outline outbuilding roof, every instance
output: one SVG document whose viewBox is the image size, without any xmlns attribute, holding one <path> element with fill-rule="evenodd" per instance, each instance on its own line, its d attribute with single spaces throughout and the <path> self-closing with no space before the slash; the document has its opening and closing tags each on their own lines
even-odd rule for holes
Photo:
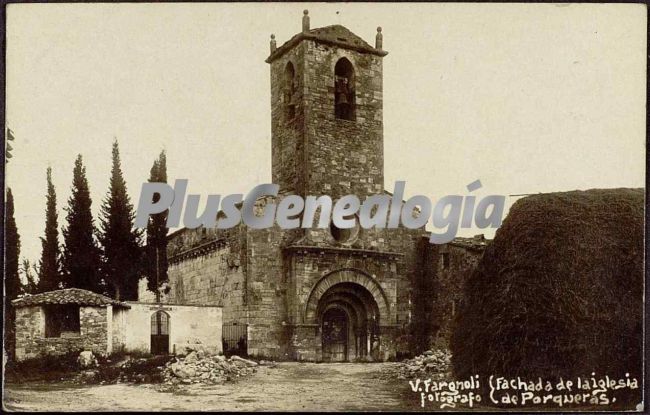
<svg viewBox="0 0 650 415">
<path fill-rule="evenodd" d="M 82 289 L 76 288 L 69 288 L 58 290 L 31 295 L 26 295 L 11 302 L 15 306 L 26 306 L 50 304 L 68 304 L 89 305 L 100 306 L 113 305 L 130 308 L 128 304 L 123 303 L 106 296 Z"/>
</svg>

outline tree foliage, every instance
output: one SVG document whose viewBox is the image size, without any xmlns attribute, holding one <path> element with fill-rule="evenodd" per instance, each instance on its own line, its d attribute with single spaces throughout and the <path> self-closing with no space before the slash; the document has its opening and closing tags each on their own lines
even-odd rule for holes
<svg viewBox="0 0 650 415">
<path fill-rule="evenodd" d="M 63 229 L 64 247 L 62 257 L 62 262 L 65 286 L 85 289 L 100 293 L 104 292 L 105 287 L 102 281 L 100 271 L 100 250 L 95 239 L 95 228 L 91 210 L 92 203 L 84 165 L 81 155 L 77 155 L 73 172 L 72 194 L 69 199 L 66 209 L 67 226 Z"/>
<path fill-rule="evenodd" d="M 16 224 L 14 212 L 14 202 L 13 195 L 9 187 L 6 194 L 5 212 L 5 278 L 4 282 L 5 286 L 5 318 L 4 329 L 5 346 L 9 357 L 13 359 L 15 344 L 15 333 L 14 329 L 15 315 L 15 311 L 11 304 L 11 300 L 15 299 L 20 293 L 21 286 L 19 275 L 19 266 L 20 240 Z"/>
<path fill-rule="evenodd" d="M 138 281 L 141 273 L 141 233 L 133 227 L 135 216 L 133 206 L 127 193 L 126 183 L 123 177 L 121 166 L 118 143 L 114 141 L 112 151 L 112 164 L 110 184 L 108 194 L 102 205 L 101 212 L 101 229 L 100 242 L 103 249 L 102 273 L 109 286 L 109 290 L 117 299 L 130 300 L 137 300 Z"/>
<path fill-rule="evenodd" d="M 148 281 L 148 289 L 154 292 L 158 292 L 160 285 L 168 280 L 167 273 L 168 262 L 167 257 L 167 237 L 168 229 L 166 225 L 168 210 L 163 212 L 150 215 L 146 231 L 147 237 L 147 241 L 145 255 L 145 269 Z M 154 182 L 167 183 L 166 153 L 162 151 L 150 170 L 149 182 Z M 155 194 L 153 198 L 154 203 L 158 201 L 161 195 Z"/>
<path fill-rule="evenodd" d="M 58 289 L 61 282 L 62 284 L 60 257 L 60 250 L 58 238 L 58 215 L 56 205 L 56 195 L 55 188 L 52 182 L 52 170 L 48 166 L 47 173 L 47 192 L 46 211 L 45 238 L 41 237 L 42 250 L 39 265 L 39 272 L 38 291 L 43 292 Z"/>
<path fill-rule="evenodd" d="M 5 234 L 5 295 L 7 300 L 15 299 L 20 292 L 19 264 L 20 240 L 15 219 L 14 208 L 14 200 L 12 192 L 8 187 L 7 192 L 5 212 L 6 217 Z"/>
<path fill-rule="evenodd" d="M 25 280 L 23 283 L 21 280 L 22 287 L 21 292 L 24 294 L 34 294 L 39 292 L 39 286 L 36 280 L 34 270 L 35 272 L 35 267 L 33 267 L 28 259 L 24 258 L 22 262 L 22 270 L 25 276 Z"/>
</svg>

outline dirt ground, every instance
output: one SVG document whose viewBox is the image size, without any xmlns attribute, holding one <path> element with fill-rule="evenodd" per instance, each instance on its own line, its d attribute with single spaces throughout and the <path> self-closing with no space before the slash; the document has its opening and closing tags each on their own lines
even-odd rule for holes
<svg viewBox="0 0 650 415">
<path fill-rule="evenodd" d="M 161 385 L 137 385 L 121 384 L 80 386 L 45 383 L 5 384 L 4 408 L 11 411 L 173 411 L 271 411 L 276 410 L 299 411 L 367 411 L 372 410 L 395 411 L 419 411 L 418 397 L 412 393 L 407 380 L 397 379 L 395 363 L 356 364 L 352 363 L 330 364 L 298 363 L 279 363 L 276 367 L 260 367 L 257 373 L 234 383 L 212 386 L 191 385 L 174 392 L 161 391 Z"/>
</svg>

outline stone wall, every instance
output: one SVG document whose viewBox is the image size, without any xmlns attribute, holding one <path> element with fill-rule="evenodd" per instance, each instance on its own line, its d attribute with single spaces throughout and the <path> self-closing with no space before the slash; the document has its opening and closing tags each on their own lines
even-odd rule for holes
<svg viewBox="0 0 650 415">
<path fill-rule="evenodd" d="M 439 325 L 437 321 L 432 320 L 432 312 L 436 299 L 440 292 L 436 273 L 438 268 L 439 252 L 440 245 L 430 243 L 427 236 L 423 236 L 418 242 L 420 258 L 420 262 L 413 286 L 413 293 L 411 301 L 412 312 L 410 329 L 404 339 L 404 343 L 409 343 L 411 347 L 406 348 L 402 346 L 401 349 L 402 354 L 420 354 L 428 349 L 432 343 L 433 334 L 437 332 Z"/>
<path fill-rule="evenodd" d="M 193 230 L 185 229 L 170 239 L 168 250 L 169 264 L 168 271 L 170 291 L 163 302 L 174 304 L 201 305 L 211 305 L 223 307 L 223 318 L 225 322 L 241 322 L 245 317 L 246 285 L 245 272 L 246 268 L 245 243 L 246 235 L 243 231 L 243 225 L 228 230 L 198 228 Z"/>
<path fill-rule="evenodd" d="M 97 307 L 93 306 L 81 306 L 79 310 L 80 314 L 80 333 L 62 333 L 62 337 L 45 337 L 45 313 L 43 307 L 39 306 L 16 307 L 16 357 L 18 361 L 47 354 L 57 355 L 84 350 L 90 350 L 99 355 L 109 355 L 112 351 L 112 337 L 108 334 L 111 332 L 112 306 Z"/>
<path fill-rule="evenodd" d="M 170 291 L 166 302 L 176 304 L 217 305 L 223 307 L 223 323 L 248 324 L 248 351 L 250 355 L 278 358 L 286 357 L 287 332 L 282 323 L 286 318 L 285 295 L 286 291 L 283 267 L 282 247 L 287 241 L 297 237 L 297 232 L 280 230 L 277 226 L 269 229 L 250 229 L 242 224 L 231 229 L 185 229 L 174 234 L 169 239 L 168 252 L 170 263 L 168 271 Z M 273 198 L 261 198 L 257 204 L 257 213 Z"/>
<path fill-rule="evenodd" d="M 305 133 L 304 126 L 306 109 L 302 100 L 305 93 L 305 84 L 304 75 L 305 67 L 304 54 L 307 47 L 304 42 L 271 64 L 271 117 L 272 147 L 272 179 L 273 183 L 279 184 L 283 192 L 305 195 L 304 164 L 305 156 Z M 294 66 L 295 76 L 294 80 L 296 97 L 298 104 L 295 108 L 295 116 L 290 119 L 287 115 L 287 109 L 288 103 L 285 96 L 285 69 L 289 63 Z"/>
<path fill-rule="evenodd" d="M 318 325 L 296 325 L 291 328 L 291 339 L 292 359 L 299 361 L 320 361 L 322 358 L 322 347 L 321 332 Z"/>
<path fill-rule="evenodd" d="M 275 226 L 268 229 L 249 229 L 247 236 L 247 257 L 248 265 L 246 306 L 247 304 L 249 330 L 248 349 L 249 354 L 255 356 L 264 356 L 276 359 L 288 359 L 288 332 L 285 325 L 287 318 L 287 265 L 284 260 L 283 247 L 296 236 L 294 231 L 284 231 Z"/>
<path fill-rule="evenodd" d="M 483 248 L 475 248 L 452 242 L 441 246 L 438 253 L 436 285 L 438 291 L 432 311 L 432 320 L 437 322 L 437 329 L 434 333 L 434 345 L 444 347 L 448 346 L 454 319 L 462 300 L 465 283 L 476 268 L 483 254 Z"/>
<path fill-rule="evenodd" d="M 416 351 L 420 352 L 432 347 L 448 347 L 449 341 L 453 327 L 454 318 L 462 300 L 464 287 L 466 281 L 475 269 L 483 254 L 487 241 L 480 236 L 473 238 L 457 238 L 447 244 L 437 245 L 429 244 L 427 238 L 422 238 L 422 266 L 415 285 L 418 294 L 414 299 L 414 322 L 413 327 L 414 341 L 417 345 Z"/>
<path fill-rule="evenodd" d="M 112 315 L 112 331 L 111 329 L 112 348 L 113 352 L 120 352 L 125 350 L 126 340 L 126 315 L 129 310 L 121 307 L 114 307 Z"/>
</svg>

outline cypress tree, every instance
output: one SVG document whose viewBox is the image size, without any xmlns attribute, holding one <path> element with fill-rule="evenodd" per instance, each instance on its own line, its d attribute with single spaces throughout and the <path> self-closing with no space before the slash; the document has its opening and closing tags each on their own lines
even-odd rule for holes
<svg viewBox="0 0 650 415">
<path fill-rule="evenodd" d="M 65 286 L 84 289 L 100 293 L 104 290 L 100 272 L 100 251 L 94 238 L 95 230 L 91 209 L 92 203 L 85 169 L 81 155 L 77 155 L 73 172 L 72 194 L 68 201 L 66 212 L 67 227 L 63 229 L 64 246 L 62 258 L 62 262 Z"/>
<path fill-rule="evenodd" d="M 55 188 L 52 182 L 52 170 L 48 166 L 47 173 L 47 194 L 46 211 L 45 238 L 41 237 L 42 251 L 39 266 L 39 274 L 38 291 L 42 292 L 59 289 L 59 285 L 62 281 L 60 266 L 60 251 L 58 237 L 58 216 L 56 208 L 56 197 Z"/>
<path fill-rule="evenodd" d="M 33 267 L 28 259 L 24 258 L 22 264 L 23 271 L 25 275 L 25 282 L 22 286 L 22 293 L 27 294 L 33 294 L 39 292 L 38 288 L 38 284 L 35 279 L 35 276 L 33 272 Z"/>
<path fill-rule="evenodd" d="M 19 264 L 20 240 L 16 224 L 14 212 L 14 199 L 10 187 L 7 190 L 5 217 L 6 217 L 5 234 L 5 287 L 6 299 L 10 300 L 15 299 L 20 292 Z"/>
<path fill-rule="evenodd" d="M 145 266 L 148 283 L 148 289 L 158 294 L 158 290 L 161 284 L 167 281 L 167 269 L 168 265 L 167 256 L 167 237 L 168 229 L 166 225 L 168 210 L 163 212 L 150 215 L 146 230 L 147 236 L 147 241 L 145 259 Z M 149 182 L 156 182 L 167 183 L 166 154 L 162 151 L 150 170 Z M 155 194 L 153 198 L 154 203 L 159 200 L 160 195 Z"/>
<path fill-rule="evenodd" d="M 140 243 L 141 233 L 133 227 L 135 213 L 126 189 L 126 184 L 122 174 L 118 143 L 114 141 L 112 151 L 112 164 L 110 184 L 108 194 L 102 205 L 101 216 L 101 233 L 100 240 L 103 251 L 103 274 L 115 298 L 127 300 L 137 300 L 138 281 L 141 273 L 141 248 Z"/>
<path fill-rule="evenodd" d="M 6 350 L 10 358 L 14 356 L 15 340 L 15 309 L 11 304 L 11 300 L 15 299 L 20 293 L 19 263 L 20 239 L 17 228 L 14 213 L 14 199 L 10 188 L 8 188 L 6 197 L 5 210 L 5 278 L 4 282 L 5 286 L 5 323 L 4 321 Z"/>
</svg>

